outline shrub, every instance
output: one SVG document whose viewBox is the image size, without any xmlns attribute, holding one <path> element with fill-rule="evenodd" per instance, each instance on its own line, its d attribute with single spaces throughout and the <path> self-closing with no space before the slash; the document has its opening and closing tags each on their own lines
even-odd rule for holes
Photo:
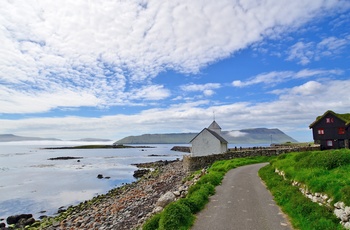
<svg viewBox="0 0 350 230">
<path fill-rule="evenodd" d="M 192 224 L 194 220 L 194 217 L 191 212 L 190 208 L 183 204 L 179 202 L 175 202 L 170 204 L 164 209 L 164 211 L 161 216 L 159 222 L 159 229 L 162 230 L 177 230 L 182 229 L 184 230 L 189 228 Z"/>
<path fill-rule="evenodd" d="M 214 194 L 215 192 L 215 188 L 213 185 L 209 184 L 203 184 L 199 189 L 188 195 L 188 197 L 184 199 L 180 200 L 180 202 L 189 207 L 192 213 L 196 213 L 204 208 L 207 203 L 209 199 L 209 196 Z"/>
<path fill-rule="evenodd" d="M 209 183 L 215 186 L 219 185 L 221 182 L 223 178 L 224 174 L 220 172 L 219 172 L 212 171 L 207 174 L 203 176 L 202 177 L 198 183 L 201 184 L 205 184 Z"/>
<path fill-rule="evenodd" d="M 159 222 L 161 215 L 159 214 L 154 215 L 152 218 L 151 218 L 147 220 L 145 224 L 144 224 L 142 229 L 145 230 L 155 230 L 159 228 Z"/>
</svg>

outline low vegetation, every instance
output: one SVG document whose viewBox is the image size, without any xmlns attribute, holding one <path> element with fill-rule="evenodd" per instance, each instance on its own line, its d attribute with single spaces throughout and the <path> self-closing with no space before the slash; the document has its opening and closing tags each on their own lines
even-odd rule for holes
<svg viewBox="0 0 350 230">
<path fill-rule="evenodd" d="M 346 205 L 350 206 L 350 150 L 346 149 L 340 149 L 342 150 L 304 152 L 285 154 L 278 157 L 271 161 L 271 164 L 261 169 L 259 174 L 273 195 L 276 202 L 290 218 L 292 223 L 295 228 L 304 230 L 313 229 L 343 229 L 338 220 L 333 214 L 333 210 L 331 208 L 314 203 L 300 193 L 298 188 L 291 185 L 291 181 L 297 181 L 305 185 L 313 193 L 321 193 L 326 194 L 332 198 L 332 204 L 338 201 L 343 201 Z M 273 171 L 277 168 L 285 173 L 286 180 Z"/>
<path fill-rule="evenodd" d="M 170 230 L 189 229 L 193 224 L 195 218 L 194 214 L 203 209 L 209 200 L 209 197 L 215 193 L 215 186 L 220 184 L 225 174 L 231 169 L 241 166 L 256 163 L 266 162 L 271 158 L 267 157 L 253 157 L 251 158 L 240 158 L 229 160 L 216 162 L 208 169 L 208 173 L 202 177 L 197 183 L 190 188 L 187 197 L 179 200 L 170 204 L 160 213 L 155 215 L 146 222 L 143 227 L 143 230 Z"/>
<path fill-rule="evenodd" d="M 273 167 L 285 172 L 285 175 L 288 180 L 294 180 L 306 185 L 311 192 L 316 193 L 324 193 L 333 198 L 333 203 L 339 201 L 343 201 L 346 205 L 350 206 L 350 149 L 340 149 L 339 150 L 319 151 L 294 153 L 282 155 L 275 159 L 272 163 Z"/>
<path fill-rule="evenodd" d="M 215 186 L 220 184 L 224 176 L 230 169 L 249 164 L 267 162 L 271 163 L 260 170 L 259 174 L 273 195 L 276 202 L 289 217 L 294 228 L 303 230 L 332 229 L 332 230 L 343 229 L 338 220 L 333 214 L 333 210 L 329 207 L 323 206 L 313 202 L 307 198 L 299 191 L 298 187 L 292 186 L 291 181 L 295 180 L 304 184 L 313 192 L 325 193 L 334 200 L 332 203 L 339 201 L 343 201 L 346 205 L 350 205 L 350 150 L 343 149 L 341 150 L 325 151 L 303 152 L 284 154 L 277 157 L 264 157 L 242 158 L 216 162 L 208 169 L 208 173 L 199 180 L 195 185 L 190 188 L 188 196 L 169 205 L 160 213 L 155 215 L 144 224 L 143 230 L 156 230 L 189 229 L 193 224 L 195 218 L 195 214 L 204 208 L 209 199 L 208 198 L 215 193 Z M 275 168 L 284 171 L 286 180 L 275 172 Z"/>
</svg>

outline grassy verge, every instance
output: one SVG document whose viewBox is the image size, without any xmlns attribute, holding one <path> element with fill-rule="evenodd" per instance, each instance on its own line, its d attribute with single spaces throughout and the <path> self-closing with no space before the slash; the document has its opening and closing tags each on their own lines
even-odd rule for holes
<svg viewBox="0 0 350 230">
<path fill-rule="evenodd" d="M 208 169 L 208 173 L 202 177 L 197 183 L 190 188 L 187 197 L 179 200 L 170 204 L 160 213 L 155 215 L 146 222 L 143 227 L 143 230 L 182 230 L 189 229 L 193 224 L 195 218 L 194 214 L 203 209 L 209 200 L 209 197 L 215 193 L 215 186 L 219 185 L 227 171 L 234 168 L 245 165 L 270 161 L 271 157 L 259 157 L 240 158 L 229 160 L 216 162 Z"/>
<path fill-rule="evenodd" d="M 259 171 L 259 175 L 265 182 L 267 186 L 273 195 L 276 202 L 290 218 L 292 223 L 295 228 L 304 230 L 319 229 L 343 229 L 338 220 L 333 214 L 333 210 L 324 206 L 312 202 L 301 194 L 297 187 L 292 186 L 290 182 L 294 180 L 306 185 L 311 192 L 316 193 L 324 193 L 333 199 L 333 203 L 339 201 L 343 201 L 346 205 L 350 205 L 350 150 L 346 149 L 340 150 L 305 152 L 285 154 L 278 157 L 271 161 L 271 165 L 266 166 Z M 286 180 L 274 172 L 275 167 L 285 172 Z"/>
<path fill-rule="evenodd" d="M 289 217 L 292 224 L 294 228 L 304 230 L 330 230 L 343 229 L 341 225 L 339 224 L 339 220 L 332 214 L 332 210 L 330 210 L 325 207 L 312 202 L 308 198 L 304 197 L 297 187 L 292 186 L 290 182 L 285 180 L 280 176 L 274 172 L 274 168 L 270 165 L 269 165 L 259 170 L 260 177 L 264 180 L 268 188 L 274 197 L 274 199 L 281 208 Z"/>
<path fill-rule="evenodd" d="M 285 175 L 288 180 L 295 180 L 304 184 L 314 193 L 324 193 L 333 198 L 333 203 L 339 201 L 343 201 L 346 205 L 350 206 L 350 149 L 339 149 L 341 150 L 318 151 L 294 153 L 282 155 L 275 159 L 272 163 L 273 167 L 285 172 Z"/>
</svg>

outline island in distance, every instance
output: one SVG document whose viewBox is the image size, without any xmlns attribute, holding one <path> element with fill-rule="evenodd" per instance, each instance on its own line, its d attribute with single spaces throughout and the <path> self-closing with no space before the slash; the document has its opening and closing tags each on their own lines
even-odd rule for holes
<svg viewBox="0 0 350 230">
<path fill-rule="evenodd" d="M 62 141 L 61 139 L 53 138 L 49 138 L 33 137 L 29 137 L 19 136 L 12 134 L 0 134 L 0 142 L 7 142 L 26 141 Z M 70 141 L 83 142 L 108 142 L 113 141 L 108 139 L 90 138 L 84 138 L 82 139 L 76 140 L 72 140 Z"/>
<path fill-rule="evenodd" d="M 85 142 L 109 142 L 113 140 L 107 139 L 91 138 L 82 138 L 84 139 L 72 140 L 70 141 Z"/>
<path fill-rule="evenodd" d="M 293 142 L 291 143 L 299 142 L 294 139 L 278 129 L 256 128 L 252 129 L 248 129 L 227 131 L 222 131 L 221 134 L 228 142 L 230 144 L 255 144 L 280 143 Z M 188 143 L 199 133 L 169 133 L 167 134 L 146 134 L 135 136 L 129 136 L 119 140 L 114 143 L 115 145 L 118 144 L 181 144 Z"/>
<path fill-rule="evenodd" d="M 5 142 L 22 141 L 61 141 L 60 139 L 52 138 L 47 138 L 33 137 L 29 137 L 19 136 L 11 134 L 0 134 L 0 142 Z"/>
</svg>

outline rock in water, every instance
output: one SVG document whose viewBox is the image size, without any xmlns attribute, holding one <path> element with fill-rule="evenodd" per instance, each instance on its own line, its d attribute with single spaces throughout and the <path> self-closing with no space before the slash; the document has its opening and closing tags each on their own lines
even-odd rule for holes
<svg viewBox="0 0 350 230">
<path fill-rule="evenodd" d="M 140 178 L 146 174 L 150 172 L 150 170 L 148 169 L 140 169 L 135 171 L 134 172 L 133 177 L 138 178 Z"/>
<path fill-rule="evenodd" d="M 7 224 L 11 225 L 12 224 L 16 224 L 22 219 L 29 219 L 33 217 L 33 215 L 31 214 L 21 214 L 19 215 L 9 216 L 6 221 L 7 223 Z"/>
</svg>

